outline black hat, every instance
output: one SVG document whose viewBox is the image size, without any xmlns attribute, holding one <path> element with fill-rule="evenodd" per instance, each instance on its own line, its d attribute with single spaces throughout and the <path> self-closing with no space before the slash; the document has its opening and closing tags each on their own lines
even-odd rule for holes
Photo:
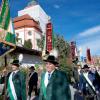
<svg viewBox="0 0 100 100">
<path fill-rule="evenodd" d="M 35 68 L 36 67 L 32 66 L 28 69 L 32 69 L 35 70 Z"/>
<path fill-rule="evenodd" d="M 87 64 L 86 63 L 82 69 L 88 68 L 89 70 L 90 66 L 89 68 Z"/>
<path fill-rule="evenodd" d="M 14 61 L 10 64 L 18 66 L 19 68 L 20 62 L 19 64 L 19 60 L 12 60 Z"/>
<path fill-rule="evenodd" d="M 53 55 L 49 55 L 46 60 L 43 61 L 48 62 L 55 64 L 54 65 L 58 64 L 57 60 L 56 59 Z"/>
</svg>

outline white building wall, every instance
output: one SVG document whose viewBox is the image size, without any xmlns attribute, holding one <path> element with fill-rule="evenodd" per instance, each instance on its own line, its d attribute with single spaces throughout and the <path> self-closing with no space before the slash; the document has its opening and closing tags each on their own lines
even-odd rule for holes
<svg viewBox="0 0 100 100">
<path fill-rule="evenodd" d="M 35 31 L 35 46 L 36 50 L 40 50 L 42 49 L 38 48 L 37 43 L 37 39 L 41 39 L 41 36 L 39 32 Z M 34 41 L 34 40 L 33 39 L 33 41 Z"/>
<path fill-rule="evenodd" d="M 25 40 L 31 39 L 32 45 L 33 43 L 32 49 L 39 50 L 40 50 L 37 45 L 37 39 L 41 39 L 41 36 L 39 31 L 37 31 L 33 28 L 27 28 L 25 32 Z M 32 35 L 29 35 L 28 32 L 31 31 L 32 33 Z"/>
<path fill-rule="evenodd" d="M 24 45 L 24 41 L 30 39 L 31 39 L 32 45 L 32 49 L 38 50 L 42 50 L 39 48 L 38 49 L 37 43 L 37 39 L 41 39 L 41 37 L 40 32 L 37 31 L 33 28 L 24 28 L 16 30 L 15 29 L 15 33 L 18 33 L 20 35 L 17 37 L 22 39 L 22 45 Z M 30 30 L 32 34 L 30 36 L 28 33 Z M 18 43 L 18 45 L 19 45 L 19 44 Z"/>
<path fill-rule="evenodd" d="M 40 22 L 40 26 L 43 32 L 43 34 L 46 33 L 46 24 L 47 24 L 50 17 L 47 15 L 41 7 L 40 5 L 34 5 L 30 7 L 28 7 L 23 10 L 18 11 L 18 16 L 23 16 L 21 15 L 29 14 L 34 20 L 35 18 L 35 20 Z"/>
<path fill-rule="evenodd" d="M 16 31 L 14 32 L 19 34 L 18 38 L 21 38 L 22 42 L 22 46 L 24 43 L 25 38 L 24 34 L 25 28 L 21 28 L 23 29 L 14 30 Z"/>
<path fill-rule="evenodd" d="M 31 39 L 32 41 L 35 37 L 34 36 L 34 29 L 32 28 L 26 28 L 25 31 L 25 40 Z M 31 35 L 28 34 L 29 30 L 31 33 Z"/>
<path fill-rule="evenodd" d="M 37 5 L 36 6 L 32 7 L 34 6 L 30 7 L 28 7 L 22 10 L 18 11 L 18 16 L 22 16 L 23 15 L 28 14 L 33 18 L 36 20 L 38 20 L 39 13 L 39 9 Z"/>
</svg>

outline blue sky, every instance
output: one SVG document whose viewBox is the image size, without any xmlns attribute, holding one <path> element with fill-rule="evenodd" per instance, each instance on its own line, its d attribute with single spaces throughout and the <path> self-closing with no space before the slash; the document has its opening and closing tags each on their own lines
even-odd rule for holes
<svg viewBox="0 0 100 100">
<path fill-rule="evenodd" d="M 63 36 L 64 36 L 65 40 L 69 41 L 76 41 L 78 47 L 82 48 L 82 53 L 85 57 L 86 49 L 86 48 L 90 48 L 91 50 L 91 54 L 94 55 L 100 55 L 100 44 L 99 46 L 100 40 L 100 0 L 38 0 L 40 5 L 49 16 L 51 16 L 52 21 L 54 29 L 54 32 Z M 13 17 L 17 16 L 17 11 L 23 9 L 27 4 L 27 3 L 32 0 L 10 0 L 11 16 Z"/>
</svg>

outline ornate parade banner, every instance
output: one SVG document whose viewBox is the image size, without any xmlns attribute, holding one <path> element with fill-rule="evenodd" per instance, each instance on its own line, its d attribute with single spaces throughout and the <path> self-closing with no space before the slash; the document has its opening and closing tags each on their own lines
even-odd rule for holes
<svg viewBox="0 0 100 100">
<path fill-rule="evenodd" d="M 91 59 L 92 61 L 91 56 L 90 50 L 91 49 L 87 48 L 87 53 L 86 51 L 87 56 L 86 54 L 87 59 L 87 63 L 91 63 Z"/>
<path fill-rule="evenodd" d="M 49 53 L 51 51 L 53 47 L 52 46 L 52 24 L 50 23 L 48 23 L 46 27 L 46 49 Z"/>
<path fill-rule="evenodd" d="M 5 55 L 14 50 L 16 46 L 15 45 L 15 37 L 13 25 L 12 21 L 10 17 L 9 1 L 8 3 L 8 1 L 10 0 L 2 0 L 2 4 L 0 14 L 0 56 L 1 56 Z"/>
</svg>

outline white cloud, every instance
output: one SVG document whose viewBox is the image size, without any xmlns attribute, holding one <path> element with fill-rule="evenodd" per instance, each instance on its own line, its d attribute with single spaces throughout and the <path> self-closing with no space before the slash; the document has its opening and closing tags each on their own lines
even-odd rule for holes
<svg viewBox="0 0 100 100">
<path fill-rule="evenodd" d="M 99 26 L 93 27 L 84 31 L 80 33 L 79 32 L 78 38 L 82 37 L 86 37 L 98 34 L 100 33 L 100 24 Z"/>
<path fill-rule="evenodd" d="M 60 6 L 56 4 L 55 3 L 54 8 L 59 9 L 60 7 Z"/>
<path fill-rule="evenodd" d="M 100 55 L 100 44 L 99 46 L 100 40 L 100 39 L 93 39 L 95 40 L 88 41 L 85 43 L 78 45 L 80 46 L 77 46 L 82 48 L 82 55 L 85 56 L 86 56 L 86 52 L 87 48 L 90 48 L 91 54 L 91 55 Z M 98 53 L 99 53 L 99 54 L 98 54 Z"/>
</svg>

